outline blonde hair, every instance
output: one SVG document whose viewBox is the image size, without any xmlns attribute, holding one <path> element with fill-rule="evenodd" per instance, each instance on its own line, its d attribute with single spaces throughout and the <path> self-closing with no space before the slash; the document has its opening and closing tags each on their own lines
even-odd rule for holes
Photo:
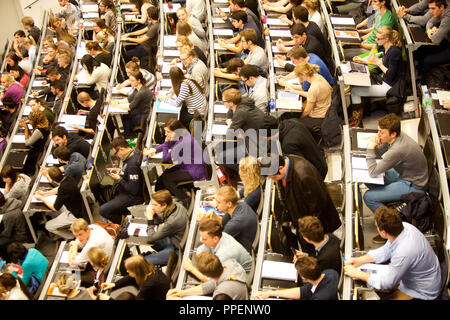
<svg viewBox="0 0 450 320">
<path fill-rule="evenodd" d="M 108 265 L 109 261 L 109 258 L 104 251 L 104 250 L 98 247 L 93 247 L 88 250 L 87 254 L 90 261 L 97 267 L 104 268 Z"/>
<path fill-rule="evenodd" d="M 8 83 L 10 85 L 14 83 L 15 81 L 15 79 L 13 75 L 9 73 L 3 73 L 1 77 L 1 81 L 3 84 Z"/>
<path fill-rule="evenodd" d="M 297 64 L 294 70 L 294 71 L 296 75 L 299 79 L 302 77 L 311 77 L 313 76 L 315 71 L 319 71 L 319 66 L 318 66 L 314 64 L 310 64 L 307 62 L 302 62 L 298 64 Z"/>
<path fill-rule="evenodd" d="M 82 230 L 86 230 L 88 227 L 88 222 L 84 219 L 82 218 L 78 218 L 80 219 L 76 219 L 72 224 L 70 228 L 70 230 L 74 233 L 78 232 Z"/>
<path fill-rule="evenodd" d="M 70 277 L 71 276 L 67 273 L 63 273 L 59 275 L 55 282 L 56 284 L 56 285 L 61 293 L 66 295 L 70 293 L 71 289 L 69 289 L 67 282 Z"/>
<path fill-rule="evenodd" d="M 316 11 L 320 10 L 319 9 L 319 4 L 318 0 L 304 0 L 302 4 L 308 9 Z"/>
<path fill-rule="evenodd" d="M 155 273 L 156 269 L 154 265 L 150 262 L 145 259 L 142 255 L 137 255 L 129 257 L 125 261 L 125 267 L 128 272 L 132 272 L 135 276 L 135 280 L 139 287 L 143 287 L 142 286 L 147 278 L 148 277 Z"/>
<path fill-rule="evenodd" d="M 239 175 L 244 185 L 244 197 L 246 197 L 260 186 L 261 179 L 260 166 L 260 162 L 255 158 L 250 156 L 243 158 L 239 161 Z"/>
<path fill-rule="evenodd" d="M 238 199 L 238 196 L 235 188 L 231 186 L 222 186 L 216 191 L 216 195 L 221 196 L 223 197 L 226 202 L 230 201 L 233 205 L 237 203 Z"/>
<path fill-rule="evenodd" d="M 27 45 L 27 44 L 36 46 L 36 43 L 33 38 L 26 38 L 22 41 L 22 45 Z"/>
<path fill-rule="evenodd" d="M 188 47 L 193 50 L 194 46 L 191 40 L 186 36 L 182 35 L 178 35 L 176 41 L 181 43 L 183 47 Z"/>
<path fill-rule="evenodd" d="M 393 45 L 398 47 L 402 47 L 402 44 L 400 36 L 398 31 L 392 29 L 391 27 L 387 26 L 380 26 L 376 31 L 376 33 L 389 40 L 392 44 Z"/>
</svg>

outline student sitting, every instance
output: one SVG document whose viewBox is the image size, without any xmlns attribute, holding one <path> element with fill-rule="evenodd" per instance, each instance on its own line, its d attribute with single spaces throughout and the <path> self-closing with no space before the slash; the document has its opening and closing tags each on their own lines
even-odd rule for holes
<svg viewBox="0 0 450 320">
<path fill-rule="evenodd" d="M 321 30 L 323 34 L 325 30 L 325 24 L 323 20 L 319 9 L 320 5 L 318 0 L 305 0 L 300 4 L 303 6 L 308 10 L 308 18 L 310 22 L 314 22 L 319 26 L 320 30 Z"/>
<path fill-rule="evenodd" d="M 324 118 L 331 104 L 332 89 L 328 82 L 319 74 L 315 73 L 320 68 L 316 65 L 312 65 L 306 62 L 302 62 L 297 65 L 294 71 L 301 82 L 307 81 L 310 83 L 310 87 L 307 92 L 296 90 L 289 90 L 301 95 L 306 98 L 306 105 L 302 112 L 301 120 L 314 135 L 316 130 L 321 127 Z"/>
<path fill-rule="evenodd" d="M 195 46 L 199 47 L 203 52 L 207 53 L 208 51 L 208 47 L 205 40 L 200 39 L 193 31 L 193 30 L 190 24 L 186 22 L 180 21 L 177 23 L 176 30 L 176 35 L 179 36 L 186 36 L 193 44 Z"/>
<path fill-rule="evenodd" d="M 260 162 L 255 158 L 250 156 L 243 158 L 239 161 L 239 176 L 243 184 L 243 188 L 238 191 L 239 198 L 244 200 L 253 210 L 256 213 L 261 201 L 261 183 Z"/>
<path fill-rule="evenodd" d="M 10 165 L 6 165 L 1 169 L 0 175 L 2 179 L 5 184 L 4 193 L 6 199 L 14 198 L 22 202 L 25 201 L 28 196 L 28 191 L 31 180 L 31 178 L 25 174 L 19 173 L 12 167 Z"/>
<path fill-rule="evenodd" d="M 165 124 L 164 129 L 167 140 L 163 144 L 144 152 L 145 155 L 150 157 L 159 152 L 163 152 L 163 163 L 177 162 L 177 165 L 165 170 L 158 178 L 155 187 L 155 191 L 167 189 L 187 207 L 189 202 L 188 196 L 183 189 L 177 188 L 177 182 L 196 180 L 203 180 L 207 178 L 206 174 L 206 170 L 201 147 L 179 120 L 171 119 Z M 184 154 L 185 150 L 190 150 L 190 153 Z"/>
<path fill-rule="evenodd" d="M 9 74 L 3 74 L 1 77 L 2 90 L 0 96 L 2 102 L 7 97 L 11 97 L 16 104 L 17 105 L 21 104 L 21 99 L 24 94 L 24 89 L 19 82 L 16 81 L 13 75 Z"/>
<path fill-rule="evenodd" d="M 21 22 L 24 30 L 28 32 L 28 36 L 31 36 L 33 39 L 35 43 L 39 43 L 39 41 L 41 34 L 41 29 L 40 31 L 39 27 L 35 26 L 34 21 L 32 17 L 27 16 L 23 18 L 22 18 Z"/>
<path fill-rule="evenodd" d="M 105 24 L 114 31 L 116 31 L 117 27 L 117 22 L 116 15 L 117 13 L 116 8 L 114 4 L 114 1 L 110 0 L 102 0 L 100 1 L 99 2 L 99 7 L 101 14 L 100 18 L 101 17 L 104 21 L 105 19 Z"/>
<path fill-rule="evenodd" d="M 87 137 L 91 138 L 95 135 L 97 127 L 98 117 L 100 113 L 102 105 L 102 99 L 93 100 L 88 93 L 83 91 L 78 94 L 77 99 L 79 104 L 89 110 L 84 110 L 82 109 L 78 110 L 77 114 L 82 115 L 86 115 L 86 121 L 84 127 L 79 126 L 74 124 L 73 128 L 87 134 Z"/>
<path fill-rule="evenodd" d="M 241 68 L 239 75 L 241 80 L 248 88 L 248 97 L 252 99 L 255 103 L 256 108 L 260 110 L 265 113 L 269 112 L 268 111 L 268 103 L 270 95 L 269 95 L 267 79 L 259 75 L 258 71 L 254 65 L 246 65 Z"/>
<path fill-rule="evenodd" d="M 205 95 L 205 97 L 209 96 L 209 89 L 210 85 L 209 80 L 209 70 L 205 64 L 198 58 L 195 50 L 187 50 L 183 48 L 180 51 L 180 59 L 186 71 L 186 77 L 195 80 L 199 84 L 203 91 Z"/>
<path fill-rule="evenodd" d="M 339 278 L 339 274 L 334 269 L 326 269 L 322 271 L 320 268 L 316 258 L 306 256 L 298 259 L 295 265 L 298 273 L 306 284 L 299 288 L 297 287 L 289 289 L 262 291 L 258 292 L 255 298 L 258 300 L 263 300 L 272 297 L 287 299 L 306 300 L 338 300 L 337 294 Z"/>
<path fill-rule="evenodd" d="M 366 19 L 356 26 L 360 34 L 365 34 L 362 37 L 363 42 L 361 43 L 361 47 L 366 50 L 370 50 L 376 48 L 377 44 L 376 37 L 376 30 L 382 26 L 387 26 L 392 29 L 396 29 L 397 24 L 394 15 L 390 9 L 390 3 L 384 0 L 372 0 L 372 4 L 376 12 L 373 27 L 365 29 L 363 29 L 367 24 L 368 19 Z"/>
<path fill-rule="evenodd" d="M 280 65 L 284 67 L 287 71 L 291 72 L 287 75 L 280 75 L 277 79 L 277 83 L 281 86 L 288 88 L 290 87 L 300 89 L 300 88 L 292 84 L 286 82 L 296 77 L 294 70 L 296 65 L 303 62 L 307 62 L 312 65 L 317 65 L 319 68 L 318 73 L 325 78 L 330 85 L 334 85 L 335 81 L 328 68 L 325 64 L 316 54 L 312 53 L 307 53 L 305 49 L 301 46 L 297 45 L 292 48 L 287 54 L 287 57 L 291 59 L 292 64 L 285 61 L 285 56 L 281 55 L 278 55 L 275 57 Z M 301 85 L 301 90 L 308 91 L 310 86 L 310 82 L 304 81 Z"/>
<path fill-rule="evenodd" d="M 14 77 L 15 81 L 17 82 L 25 89 L 28 83 L 29 79 L 29 74 L 24 71 L 20 66 L 13 66 L 12 68 L 11 66 L 10 72 Z"/>
<path fill-rule="evenodd" d="M 172 300 L 195 295 L 208 295 L 212 294 L 213 299 L 222 294 L 229 296 L 233 300 L 243 300 L 247 299 L 247 286 L 246 288 L 247 275 L 241 265 L 234 259 L 230 259 L 222 262 L 215 254 L 208 252 L 203 252 L 196 255 L 196 268 L 209 279 L 209 281 L 197 286 L 182 290 L 174 289 L 169 290 L 167 294 L 167 299 Z"/>
<path fill-rule="evenodd" d="M 190 123 L 194 116 L 194 112 L 198 112 L 200 116 L 205 116 L 207 105 L 207 101 L 199 84 L 195 80 L 187 78 L 181 69 L 177 67 L 172 67 L 169 72 L 170 80 L 171 78 L 172 88 L 168 96 L 172 96 L 172 91 L 177 96 L 176 105 L 179 109 L 181 107 L 179 118 L 181 122 L 186 128 L 190 128 Z M 162 96 L 158 97 L 162 100 Z"/>
<path fill-rule="evenodd" d="M 136 13 L 142 17 L 138 18 L 126 18 L 124 21 L 137 23 L 136 29 L 142 29 L 141 25 L 143 25 L 147 23 L 148 19 L 148 14 L 149 16 L 148 10 L 150 7 L 154 7 L 152 3 L 148 0 L 130 0 L 129 3 L 135 4 L 135 8 L 130 9 L 134 13 Z"/>
<path fill-rule="evenodd" d="M 257 34 L 253 29 L 249 28 L 240 32 L 241 39 L 241 43 L 243 50 L 248 50 L 249 52 L 248 57 L 244 59 L 245 64 L 253 65 L 258 67 L 264 72 L 268 70 L 268 59 L 266 54 L 263 48 L 257 45 Z"/>
<path fill-rule="evenodd" d="M 377 58 L 374 54 L 371 54 L 368 59 L 373 64 L 379 67 L 383 74 L 381 84 L 372 84 L 368 87 L 364 86 L 351 86 L 351 98 L 354 110 L 349 122 L 351 126 L 358 126 L 361 122 L 363 111 L 362 101 L 361 97 L 381 97 L 386 96 L 387 92 L 402 78 L 404 73 L 401 46 L 401 42 L 398 32 L 386 26 L 382 26 L 376 32 L 377 36 L 376 40 L 378 45 L 384 47 L 385 53 L 381 60 Z"/>
<path fill-rule="evenodd" d="M 128 111 L 128 114 L 123 115 L 122 118 L 124 129 L 124 136 L 127 140 L 131 135 L 134 128 L 141 125 L 142 118 L 147 118 L 151 108 L 151 103 L 153 100 L 153 93 L 148 88 L 144 86 L 145 80 L 141 72 L 138 71 L 130 75 L 129 79 L 133 90 L 131 94 L 126 98 L 122 100 L 110 100 L 109 103 L 114 107 Z M 129 102 L 128 106 L 121 105 L 120 102 Z"/>
<path fill-rule="evenodd" d="M 54 155 L 62 165 L 59 169 L 64 173 L 64 176 L 73 178 L 77 184 L 81 179 L 83 173 L 85 169 L 86 160 L 80 153 L 74 152 L 73 153 L 65 146 L 61 146 L 54 149 Z"/>
<path fill-rule="evenodd" d="M 176 40 L 176 44 L 177 50 L 181 52 L 182 49 L 187 50 L 189 51 L 194 50 L 197 56 L 205 65 L 205 67 L 208 63 L 207 57 L 206 56 L 208 53 L 205 54 L 199 47 L 195 46 L 189 38 L 185 36 L 179 35 Z M 181 62 L 180 58 L 176 58 L 172 60 L 171 64 L 175 64 L 179 62 Z"/>
<path fill-rule="evenodd" d="M 417 25 L 423 27 L 425 27 L 428 21 L 432 18 L 432 14 L 428 9 L 428 0 L 420 0 L 420 1 L 407 8 L 403 5 L 399 7 L 397 11 L 397 15 L 405 20 L 410 24 Z"/>
<path fill-rule="evenodd" d="M 171 251 L 179 255 L 180 243 L 186 230 L 187 216 L 187 211 L 185 207 L 173 201 L 172 197 L 169 191 L 165 190 L 161 190 L 151 194 L 151 203 L 147 207 L 145 215 L 148 220 L 147 236 L 147 242 L 154 245 L 151 247 L 158 252 L 145 255 L 146 260 L 156 265 L 167 265 Z"/>
<path fill-rule="evenodd" d="M 28 100 L 29 106 L 30 106 L 32 111 L 42 111 L 45 115 L 50 125 L 54 123 L 55 118 L 55 114 L 51 111 L 47 104 L 35 98 L 32 98 Z"/>
<path fill-rule="evenodd" d="M 4 288 L 6 292 L 5 293 L 7 300 L 34 300 L 34 298 L 26 286 L 20 278 L 21 277 L 16 277 L 10 273 L 6 272 L 0 275 L 0 288 Z"/>
<path fill-rule="evenodd" d="M 110 74 L 111 70 L 108 66 L 100 62 L 87 53 L 80 61 L 80 62 L 87 74 L 85 80 L 86 80 L 85 84 L 90 85 L 95 84 L 95 89 L 97 90 L 97 94 L 101 92 L 102 90 L 107 88 Z M 80 75 L 76 76 L 81 78 Z"/>
<path fill-rule="evenodd" d="M 200 39 L 205 39 L 206 35 L 205 31 L 200 21 L 196 18 L 190 15 L 189 14 L 185 7 L 181 7 L 177 10 L 176 14 L 179 21 L 187 22 L 192 27 L 193 31 Z"/>
<path fill-rule="evenodd" d="M 125 267 L 128 274 L 114 283 L 103 283 L 100 287 L 104 290 L 108 290 L 114 288 L 114 290 L 131 285 L 137 288 L 138 292 L 137 296 L 145 300 L 165 300 L 166 295 L 170 288 L 170 281 L 162 271 L 150 262 L 148 262 L 142 255 L 130 256 L 125 261 Z"/>
<path fill-rule="evenodd" d="M 143 85 L 152 91 L 154 87 L 156 79 L 154 75 L 149 71 L 140 67 L 138 63 L 139 63 L 139 59 L 137 57 L 133 57 L 131 61 L 127 62 L 125 65 L 125 69 L 128 79 L 127 79 L 121 83 L 116 86 L 116 89 L 119 90 L 126 87 L 131 86 L 131 83 L 130 76 L 135 73 L 139 71 L 140 71 L 143 76 L 144 80 Z"/>
<path fill-rule="evenodd" d="M 98 44 L 99 43 L 94 41 L 90 41 L 86 43 L 86 52 L 93 57 L 99 62 L 104 64 L 110 68 L 111 68 L 112 64 L 112 56 L 110 52 L 103 48 Z"/>
</svg>

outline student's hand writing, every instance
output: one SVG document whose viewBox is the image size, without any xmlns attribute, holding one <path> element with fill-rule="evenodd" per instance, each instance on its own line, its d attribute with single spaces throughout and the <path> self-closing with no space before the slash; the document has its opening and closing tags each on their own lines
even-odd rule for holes
<svg viewBox="0 0 450 320">
<path fill-rule="evenodd" d="M 270 297 L 271 296 L 269 292 L 267 291 L 258 291 L 255 296 L 254 295 L 255 300 L 264 300 Z"/>
<path fill-rule="evenodd" d="M 307 256 L 307 254 L 301 251 L 297 250 L 295 250 L 295 254 L 293 258 L 293 263 L 295 264 L 296 262 L 299 258 Z"/>
<path fill-rule="evenodd" d="M 101 285 L 101 289 L 107 291 L 105 290 L 109 290 L 115 287 L 115 284 L 113 283 L 102 283 Z"/>
<path fill-rule="evenodd" d="M 279 18 L 281 22 L 288 24 L 292 23 L 291 22 L 286 15 L 281 15 Z"/>
</svg>

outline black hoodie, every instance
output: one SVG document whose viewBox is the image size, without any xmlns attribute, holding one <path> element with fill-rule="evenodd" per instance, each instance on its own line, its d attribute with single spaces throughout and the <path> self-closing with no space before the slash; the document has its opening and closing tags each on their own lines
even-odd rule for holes
<svg viewBox="0 0 450 320">
<path fill-rule="evenodd" d="M 306 159 L 315 166 L 324 180 L 327 173 L 327 164 L 323 155 L 308 128 L 298 119 L 293 118 L 284 120 L 280 123 L 279 130 L 279 138 L 282 150 L 284 154 L 292 154 L 304 157 Z"/>
</svg>

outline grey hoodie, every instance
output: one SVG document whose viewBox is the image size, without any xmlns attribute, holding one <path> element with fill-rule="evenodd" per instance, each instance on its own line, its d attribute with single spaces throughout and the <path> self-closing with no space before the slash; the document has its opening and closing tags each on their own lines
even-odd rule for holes
<svg viewBox="0 0 450 320">
<path fill-rule="evenodd" d="M 225 270 L 217 281 L 211 279 L 205 283 L 202 284 L 202 289 L 203 295 L 208 295 L 212 293 L 214 297 L 219 294 L 225 294 L 232 298 L 232 300 L 244 300 L 248 299 L 247 292 L 247 284 L 246 286 L 247 275 L 245 271 L 241 265 L 234 259 L 230 259 L 222 263 Z"/>
<path fill-rule="evenodd" d="M 12 211 L 16 209 L 20 209 L 22 203 L 20 200 L 13 198 L 8 198 L 10 199 L 6 199 L 6 202 L 3 208 L 0 209 L 0 214 L 5 214 Z"/>
<path fill-rule="evenodd" d="M 5 194 L 5 198 L 8 199 L 13 198 L 17 199 L 23 203 L 26 199 L 28 195 L 28 191 L 31 180 L 32 179 L 28 176 L 24 174 L 19 174 L 20 178 L 14 184 L 9 192 Z"/>
</svg>

